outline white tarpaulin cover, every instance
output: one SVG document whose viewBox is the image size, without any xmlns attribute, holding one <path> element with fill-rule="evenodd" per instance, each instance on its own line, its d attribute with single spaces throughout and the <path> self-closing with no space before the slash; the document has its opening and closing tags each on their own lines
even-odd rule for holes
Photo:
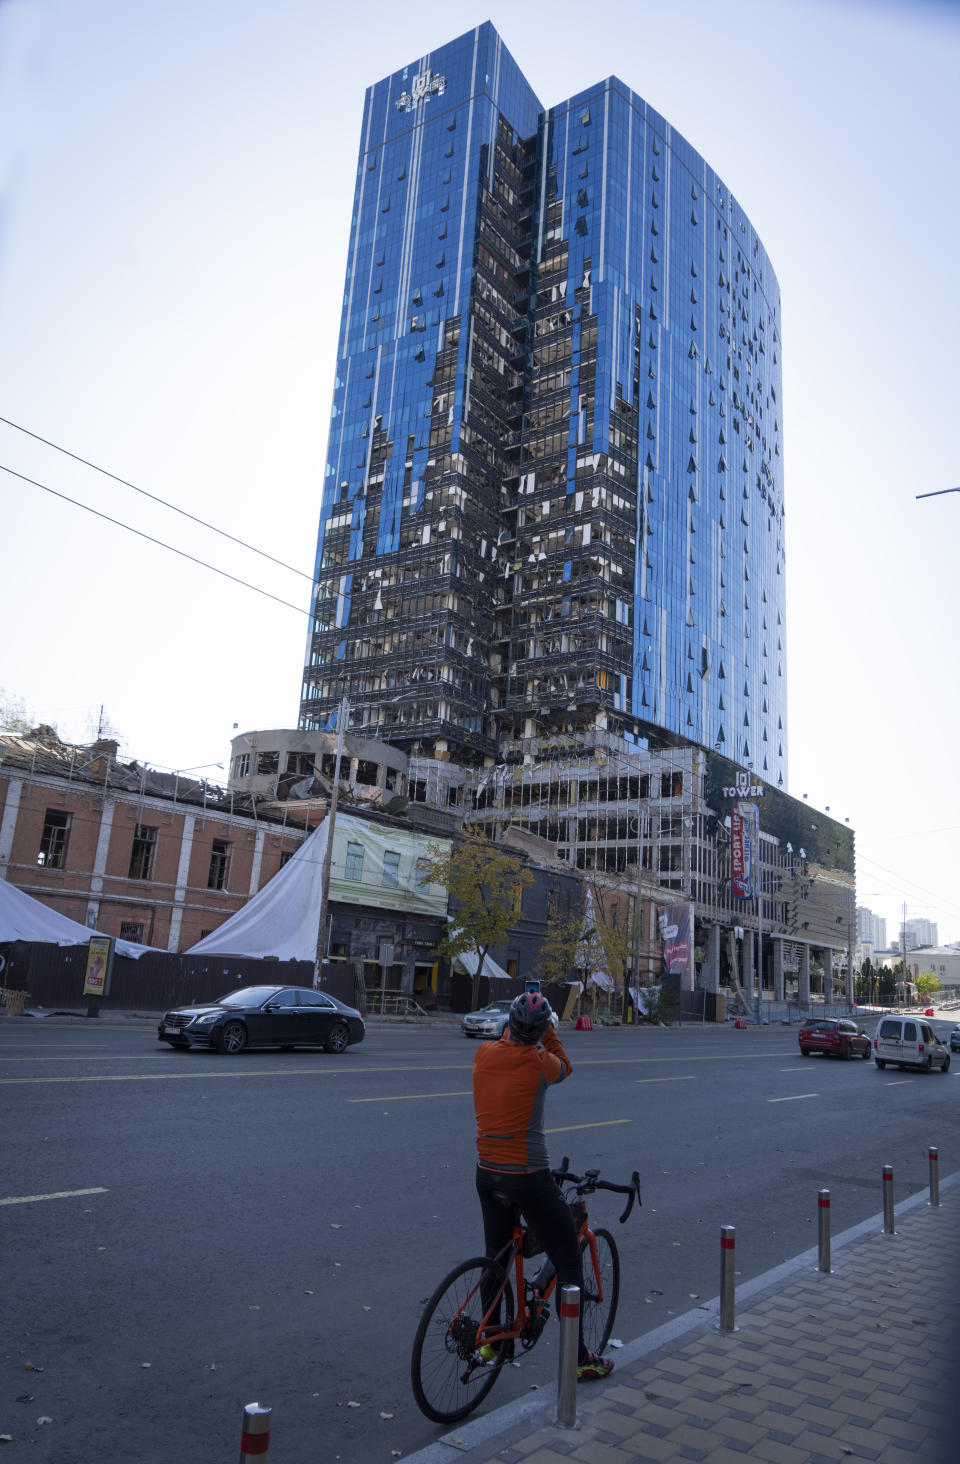
<svg viewBox="0 0 960 1464">
<path fill-rule="evenodd" d="M 605 954 L 601 940 L 596 928 L 597 922 L 592 889 L 587 885 L 585 899 L 584 916 L 577 953 L 577 964 L 579 968 L 588 970 L 587 984 L 591 984 L 602 990 L 609 991 L 615 989 L 615 983 L 605 968 Z"/>
<path fill-rule="evenodd" d="M 479 962 L 477 951 L 463 951 L 454 958 L 455 963 L 460 965 L 472 977 L 476 975 Z M 488 955 L 484 956 L 483 975 L 491 979 L 500 980 L 513 980 L 508 973 Z"/>
<path fill-rule="evenodd" d="M 643 1015 L 650 1015 L 656 1012 L 659 1004 L 660 987 L 655 985 L 650 987 L 630 987 L 630 994 L 635 1005 Z"/>
<path fill-rule="evenodd" d="M 0 942 L 24 941 L 55 944 L 59 946 L 86 945 L 97 932 L 63 915 L 30 896 L 6 880 L 0 879 Z M 137 959 L 150 947 L 118 939 L 114 942 L 116 954 Z"/>
<path fill-rule="evenodd" d="M 300 846 L 289 861 L 244 907 L 209 935 L 190 948 L 188 954 L 212 954 L 315 961 L 328 825 L 327 819 Z M 445 914 L 446 894 L 439 886 L 423 885 L 417 874 L 416 847 L 407 832 L 341 813 L 336 819 L 329 900 L 401 910 L 409 914 Z M 362 849 L 354 877 L 347 878 L 345 868 L 339 868 L 341 853 L 348 843 Z M 396 872 L 396 885 L 382 883 L 385 854 L 399 849 L 403 856 Z"/>
<path fill-rule="evenodd" d="M 322 888 L 322 872 L 327 840 L 328 821 L 326 820 L 299 847 L 285 866 L 235 914 L 214 931 L 189 949 L 188 954 L 215 954 L 315 961 Z M 341 816 L 336 823 L 347 823 L 347 816 Z"/>
</svg>

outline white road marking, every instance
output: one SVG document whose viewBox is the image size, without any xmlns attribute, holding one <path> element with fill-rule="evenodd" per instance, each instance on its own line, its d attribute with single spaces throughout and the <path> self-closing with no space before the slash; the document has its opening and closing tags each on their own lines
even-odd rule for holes
<svg viewBox="0 0 960 1464">
<path fill-rule="evenodd" d="M 685 1075 L 683 1076 L 676 1076 L 652 1078 L 647 1078 L 635 1080 L 636 1083 L 657 1083 L 666 1082 L 689 1081 L 694 1080 L 694 1075 Z"/>
<path fill-rule="evenodd" d="M 0 1198 L 0 1206 L 1 1206 L 86 1196 L 101 1193 L 108 1193 L 107 1189 L 103 1187 L 93 1187 L 74 1191 L 56 1192 L 47 1194 Z"/>
<path fill-rule="evenodd" d="M 779 1097 L 766 1100 L 771 1103 L 776 1103 L 790 1101 L 796 1101 L 803 1099 L 815 1098 L 821 1095 L 815 1093 L 809 1093 L 805 1094 L 793 1095 L 785 1097 Z"/>
</svg>

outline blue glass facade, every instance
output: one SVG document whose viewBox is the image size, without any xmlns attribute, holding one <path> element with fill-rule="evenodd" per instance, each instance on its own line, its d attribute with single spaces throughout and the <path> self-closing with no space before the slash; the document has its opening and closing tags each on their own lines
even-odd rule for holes
<svg viewBox="0 0 960 1464">
<path fill-rule="evenodd" d="M 366 97 L 316 567 L 316 615 L 303 687 L 302 726 L 326 726 L 344 691 L 351 697 L 351 722 L 418 752 L 443 751 L 466 761 L 495 757 L 501 739 L 528 730 L 598 726 L 633 738 L 656 728 L 711 748 L 782 786 L 786 776 L 783 504 L 779 290 L 770 262 L 742 209 L 701 157 L 637 96 L 612 78 L 545 112 L 491 26 L 484 25 L 372 87 Z"/>
</svg>

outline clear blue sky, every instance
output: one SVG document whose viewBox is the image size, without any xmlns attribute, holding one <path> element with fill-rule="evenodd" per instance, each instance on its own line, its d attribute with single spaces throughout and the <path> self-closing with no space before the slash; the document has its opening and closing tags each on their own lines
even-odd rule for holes
<svg viewBox="0 0 960 1464">
<path fill-rule="evenodd" d="M 0 0 L 0 415 L 225 528 L 309 576 L 315 539 L 364 86 L 485 19 L 491 19 L 546 106 L 613 72 L 664 114 L 715 167 L 754 221 L 777 271 L 783 298 L 790 790 L 857 829 L 859 900 L 896 924 L 900 910 L 939 921 L 941 939 L 960 939 L 957 638 L 960 493 L 917 501 L 916 494 L 959 485 L 956 344 L 960 336 L 957 276 L 960 17 L 954 5 L 792 0 L 671 0 L 496 8 L 410 3 L 336 7 L 313 0 L 202 0 Z M 0 423 L 0 463 L 251 582 L 295 607 L 275 604 L 18 480 L 0 473 L 0 684 L 68 736 L 82 738 L 102 703 L 131 756 L 168 768 L 227 762 L 231 730 L 296 724 L 309 580 L 257 558 Z"/>
</svg>

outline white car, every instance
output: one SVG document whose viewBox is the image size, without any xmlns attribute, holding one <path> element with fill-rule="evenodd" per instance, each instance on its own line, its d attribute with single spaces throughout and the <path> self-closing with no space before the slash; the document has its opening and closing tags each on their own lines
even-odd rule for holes
<svg viewBox="0 0 960 1464">
<path fill-rule="evenodd" d="M 492 1001 L 482 1009 L 465 1015 L 462 1020 L 462 1031 L 466 1037 L 486 1037 L 500 1039 L 508 1023 L 510 1007 L 514 998 Z M 559 1021 L 555 1011 L 551 1011 L 551 1022 L 555 1030 L 559 1028 Z"/>
<path fill-rule="evenodd" d="M 910 1067 L 930 1071 L 936 1068 L 946 1074 L 950 1066 L 950 1053 L 927 1022 L 921 1018 L 888 1016 L 883 1018 L 877 1028 L 873 1043 L 874 1060 L 878 1069 L 883 1070 L 888 1062 L 901 1068 Z"/>
</svg>

